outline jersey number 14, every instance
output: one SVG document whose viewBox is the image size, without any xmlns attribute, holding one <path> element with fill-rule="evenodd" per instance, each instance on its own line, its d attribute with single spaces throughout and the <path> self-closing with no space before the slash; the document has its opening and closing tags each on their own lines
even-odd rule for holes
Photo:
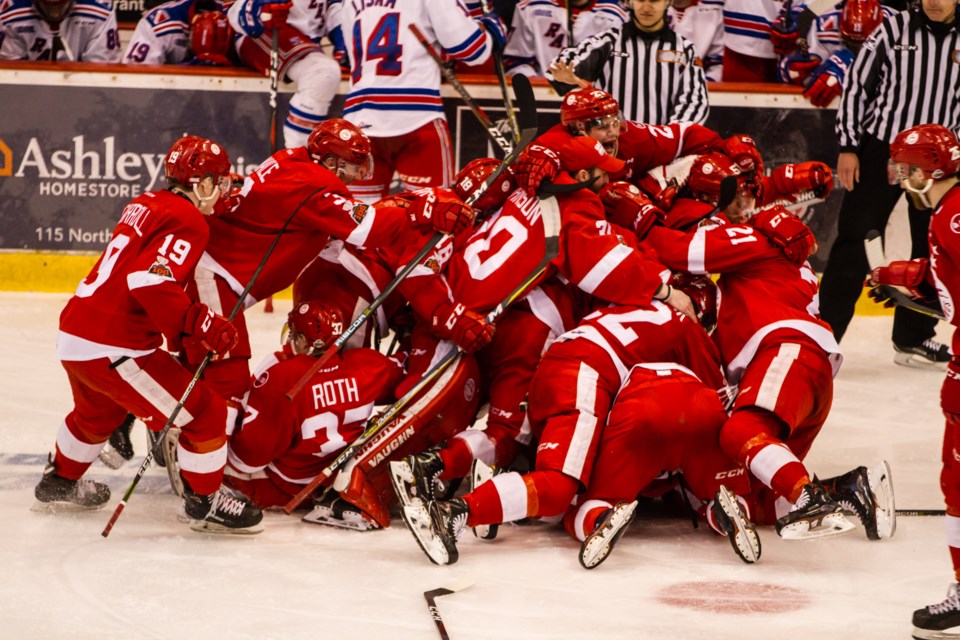
<svg viewBox="0 0 960 640">
<path fill-rule="evenodd" d="M 362 34 L 361 20 L 355 21 L 353 29 L 353 66 L 351 75 L 354 83 L 359 81 L 364 60 L 378 60 L 376 67 L 376 74 L 383 76 L 395 76 L 400 74 L 402 69 L 401 57 L 403 46 L 399 43 L 400 15 L 397 11 L 382 16 L 371 33 L 368 41 L 364 42 Z"/>
</svg>

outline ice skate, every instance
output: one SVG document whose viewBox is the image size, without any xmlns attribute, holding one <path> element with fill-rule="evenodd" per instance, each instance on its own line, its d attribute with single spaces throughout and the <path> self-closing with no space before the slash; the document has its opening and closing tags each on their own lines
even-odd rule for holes
<svg viewBox="0 0 960 640">
<path fill-rule="evenodd" d="M 408 456 L 400 461 L 390 462 L 390 477 L 396 494 L 402 505 L 408 505 L 415 496 L 426 502 L 435 499 L 440 489 L 438 477 L 444 469 L 443 461 L 435 451 L 426 451 L 419 454 Z"/>
<path fill-rule="evenodd" d="M 361 509 L 341 497 L 335 492 L 331 492 L 328 496 L 314 501 L 314 509 L 302 517 L 302 521 L 306 523 L 317 524 L 358 531 L 367 531 L 380 528 L 379 524 L 372 518 L 363 513 Z"/>
<path fill-rule="evenodd" d="M 933 339 L 928 339 L 917 345 L 910 346 L 894 344 L 895 355 L 894 362 L 899 365 L 915 368 L 928 369 L 944 369 L 951 358 L 948 346 Z"/>
<path fill-rule="evenodd" d="M 429 505 L 415 496 L 408 505 L 404 505 L 401 510 L 402 519 L 422 550 L 434 564 L 443 565 L 456 563 L 458 557 L 455 538 L 452 542 L 439 533 L 440 528 L 435 525 L 433 511 L 434 502 Z"/>
<path fill-rule="evenodd" d="M 472 492 L 475 488 L 499 474 L 501 470 L 490 466 L 479 460 L 474 460 L 471 469 L 469 491 Z M 493 540 L 497 537 L 499 529 L 499 524 L 489 524 L 487 525 L 479 525 L 472 528 L 474 535 L 481 540 Z"/>
<path fill-rule="evenodd" d="M 757 562 L 761 555 L 761 542 L 755 526 L 750 520 L 747 508 L 740 498 L 721 485 L 707 509 L 707 517 L 708 523 L 714 530 L 728 538 L 734 551 L 740 559 L 749 564 Z"/>
<path fill-rule="evenodd" d="M 638 501 L 631 502 L 619 502 L 598 522 L 595 529 L 583 542 L 579 554 L 580 564 L 586 569 L 592 569 L 600 565 L 609 555 L 618 541 L 626 531 L 635 518 Z"/>
<path fill-rule="evenodd" d="M 919 640 L 935 640 L 960 638 L 960 586 L 956 582 L 949 587 L 946 599 L 939 603 L 930 605 L 915 611 L 912 618 L 913 630 L 912 637 Z"/>
<path fill-rule="evenodd" d="M 133 414 L 128 414 L 125 420 L 112 432 L 108 441 L 98 455 L 101 462 L 111 469 L 119 469 L 128 461 L 132 459 L 134 451 L 130 435 L 133 425 L 136 419 Z"/>
<path fill-rule="evenodd" d="M 237 534 L 256 534 L 263 530 L 262 522 L 263 514 L 259 508 L 251 504 L 248 498 L 239 492 L 223 486 L 215 493 L 208 495 L 199 495 L 185 485 L 183 508 L 193 530 L 199 532 Z"/>
<path fill-rule="evenodd" d="M 843 515 L 843 508 L 829 497 L 823 487 L 815 482 L 804 486 L 793 511 L 778 519 L 776 523 L 776 532 L 785 540 L 805 540 L 842 534 L 853 530 L 856 526 Z"/>
<path fill-rule="evenodd" d="M 871 469 L 861 466 L 840 476 L 824 480 L 822 484 L 830 497 L 843 508 L 845 515 L 855 515 L 864 527 L 868 540 L 878 540 L 892 537 L 896 528 L 896 515 L 891 473 L 888 462 L 882 461 Z"/>
<path fill-rule="evenodd" d="M 44 470 L 43 475 L 34 492 L 37 501 L 32 510 L 45 511 L 93 510 L 100 508 L 110 500 L 111 492 L 107 485 L 88 479 L 70 480 L 58 475 L 53 464 L 52 456 L 48 456 L 48 462 Z"/>
</svg>

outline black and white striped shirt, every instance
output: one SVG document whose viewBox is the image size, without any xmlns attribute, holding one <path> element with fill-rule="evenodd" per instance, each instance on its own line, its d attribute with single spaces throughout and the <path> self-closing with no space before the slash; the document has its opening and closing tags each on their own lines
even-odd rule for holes
<svg viewBox="0 0 960 640">
<path fill-rule="evenodd" d="M 889 144 L 901 130 L 921 124 L 941 124 L 954 131 L 960 131 L 960 35 L 955 25 L 931 24 L 922 12 L 904 11 L 887 18 L 863 45 L 847 78 L 837 116 L 836 128 L 841 151 L 856 151 L 865 133 Z"/>
<path fill-rule="evenodd" d="M 573 65 L 577 76 L 591 82 L 612 95 L 619 103 L 626 119 L 649 124 L 665 124 L 677 122 L 703 123 L 710 112 L 704 70 L 692 44 L 668 28 L 651 34 L 640 31 L 629 21 L 620 26 L 597 34 L 585 40 L 579 46 L 562 50 L 557 59 Z"/>
</svg>

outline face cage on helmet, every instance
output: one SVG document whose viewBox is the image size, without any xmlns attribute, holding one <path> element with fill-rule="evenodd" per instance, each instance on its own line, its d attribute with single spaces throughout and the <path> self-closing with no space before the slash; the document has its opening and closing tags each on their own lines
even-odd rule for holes
<svg viewBox="0 0 960 640">
<path fill-rule="evenodd" d="M 204 178 L 191 178 L 193 192 L 199 201 L 201 205 L 211 200 L 215 202 L 222 196 L 230 193 L 232 186 L 232 181 L 229 175 L 223 175 L 218 177 L 208 173 Z M 205 197 L 200 195 L 198 187 L 200 183 L 209 176 L 214 182 L 214 190 L 210 195 Z"/>
<path fill-rule="evenodd" d="M 327 153 L 322 160 L 333 158 L 334 162 L 334 166 L 331 170 L 341 179 L 348 179 L 352 182 L 365 180 L 373 174 L 373 159 L 372 154 L 368 154 L 365 162 L 361 163 L 354 162 L 334 153 Z M 352 171 L 348 171 L 347 168 L 356 168 Z"/>
<path fill-rule="evenodd" d="M 919 166 L 895 161 L 891 158 L 888 162 L 887 172 L 888 182 L 891 185 L 900 185 L 905 189 L 912 192 L 920 194 L 924 194 L 929 190 L 935 180 L 930 176 Z M 910 178 L 919 178 L 925 178 L 925 186 L 921 189 L 917 189 L 910 184 Z"/>
<path fill-rule="evenodd" d="M 312 357 L 318 357 L 324 353 L 325 342 L 321 339 L 315 340 L 312 344 L 308 344 L 303 333 L 294 332 L 290 327 L 289 323 L 285 323 L 281 333 L 281 344 L 289 344 L 297 354 L 301 354 L 308 355 Z M 299 351 L 296 345 L 297 338 L 302 338 L 306 347 L 306 351 Z"/>
</svg>

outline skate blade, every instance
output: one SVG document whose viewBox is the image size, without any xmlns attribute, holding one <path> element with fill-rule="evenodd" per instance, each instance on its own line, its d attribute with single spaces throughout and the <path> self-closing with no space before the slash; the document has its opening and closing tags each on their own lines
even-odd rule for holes
<svg viewBox="0 0 960 640">
<path fill-rule="evenodd" d="M 430 518 L 425 505 L 421 500 L 414 498 L 410 504 L 403 506 L 400 512 L 402 519 L 421 549 L 431 562 L 438 565 L 452 564 L 450 556 L 441 539 L 433 532 Z"/>
<path fill-rule="evenodd" d="M 492 478 L 495 474 L 494 468 L 479 460 L 474 460 L 471 468 L 470 483 L 469 491 L 473 491 L 479 486 Z M 488 525 L 480 525 L 471 528 L 475 537 L 482 540 L 489 541 L 496 539 L 499 531 L 499 524 L 490 524 Z"/>
<path fill-rule="evenodd" d="M 66 501 L 46 502 L 36 500 L 30 508 L 31 512 L 52 514 L 63 513 L 76 513 L 96 511 L 101 510 L 106 504 L 91 506 L 79 505 L 75 503 Z"/>
<path fill-rule="evenodd" d="M 182 498 L 184 494 L 184 486 L 179 467 L 178 460 L 177 447 L 181 430 L 180 428 L 174 427 L 168 431 L 165 439 L 162 444 L 162 457 L 165 461 L 165 465 L 172 491 L 176 495 Z"/>
<path fill-rule="evenodd" d="M 196 520 L 190 519 L 190 529 L 194 531 L 202 533 L 239 535 L 243 536 L 259 534 L 264 530 L 262 521 L 258 524 L 243 528 L 231 528 L 211 522 L 203 520 Z"/>
<path fill-rule="evenodd" d="M 409 464 L 403 460 L 389 462 L 389 476 L 395 493 L 401 505 L 405 507 L 411 505 L 414 498 L 412 491 L 414 484 L 414 480 L 412 470 Z"/>
<path fill-rule="evenodd" d="M 868 477 L 870 488 L 874 494 L 877 504 L 876 514 L 877 522 L 877 532 L 880 539 L 892 538 L 896 530 L 896 513 L 894 492 L 890 467 L 888 462 L 884 460 L 868 471 Z M 960 633 L 956 636 L 960 639 Z"/>
<path fill-rule="evenodd" d="M 301 521 L 306 523 L 333 527 L 346 530 L 361 531 L 368 531 L 381 528 L 377 524 L 369 521 L 357 514 L 352 514 L 347 518 L 336 518 L 328 507 L 316 507 L 315 509 L 301 518 Z"/>
<path fill-rule="evenodd" d="M 612 515 L 608 521 L 604 523 L 584 541 L 579 556 L 580 564 L 587 570 L 593 569 L 603 563 L 610 554 L 614 546 L 634 520 L 638 502 L 635 501 L 616 506 Z"/>
<path fill-rule="evenodd" d="M 818 522 L 813 523 L 802 521 L 790 524 L 783 527 L 780 532 L 780 536 L 783 540 L 792 541 L 798 541 L 822 538 L 845 534 L 855 529 L 855 525 L 840 513 L 826 515 Z"/>
<path fill-rule="evenodd" d="M 929 360 L 916 354 L 908 353 L 895 352 L 894 357 L 895 364 L 910 368 L 925 370 L 942 371 L 946 370 L 947 362 L 937 362 Z M 960 638 L 960 634 L 951 637 Z"/>
<path fill-rule="evenodd" d="M 718 491 L 718 497 L 721 508 L 731 521 L 735 530 L 727 535 L 737 556 L 747 564 L 756 563 L 760 558 L 762 552 L 760 538 L 753 523 L 746 519 L 736 499 L 722 484 Z"/>
<path fill-rule="evenodd" d="M 956 640 L 960 639 L 960 627 L 953 627 L 947 630 L 936 630 L 922 629 L 917 627 L 913 627 L 912 637 L 916 640 Z"/>
</svg>

